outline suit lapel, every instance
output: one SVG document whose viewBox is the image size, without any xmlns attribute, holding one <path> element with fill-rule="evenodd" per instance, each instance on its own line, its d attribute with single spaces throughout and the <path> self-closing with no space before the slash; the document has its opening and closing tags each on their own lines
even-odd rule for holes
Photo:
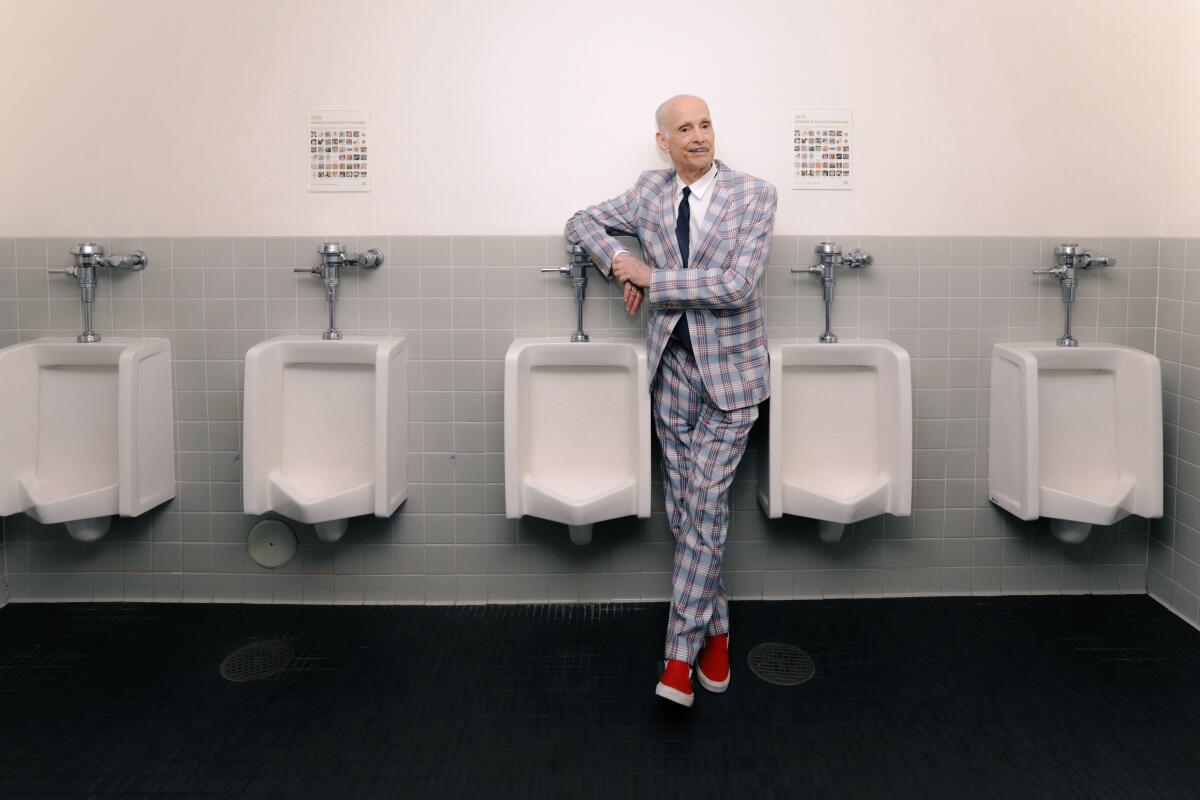
<svg viewBox="0 0 1200 800">
<path fill-rule="evenodd" d="M 723 164 L 718 163 L 718 171 L 711 189 L 714 193 L 700 231 L 700 238 L 693 249 L 698 257 L 705 251 L 705 247 L 714 235 L 729 203 L 731 192 L 727 178 L 727 171 Z"/>
<path fill-rule="evenodd" d="M 660 198 L 660 225 L 665 242 L 666 262 L 660 268 L 669 269 L 677 269 L 682 267 L 682 257 L 675 234 L 676 221 L 675 216 L 674 198 L 676 178 L 676 174 L 673 170 L 669 179 L 663 188 Z"/>
</svg>

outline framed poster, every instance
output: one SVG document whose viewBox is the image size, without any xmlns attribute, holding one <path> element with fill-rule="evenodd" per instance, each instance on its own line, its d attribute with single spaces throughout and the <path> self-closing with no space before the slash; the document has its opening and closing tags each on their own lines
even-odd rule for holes
<svg viewBox="0 0 1200 800">
<path fill-rule="evenodd" d="M 308 192 L 370 192 L 369 146 L 370 111 L 342 111 L 318 110 L 309 112 L 306 130 L 309 151 Z"/>
<path fill-rule="evenodd" d="M 798 109 L 793 111 L 793 189 L 847 190 L 852 188 L 853 170 L 852 109 Z"/>
</svg>

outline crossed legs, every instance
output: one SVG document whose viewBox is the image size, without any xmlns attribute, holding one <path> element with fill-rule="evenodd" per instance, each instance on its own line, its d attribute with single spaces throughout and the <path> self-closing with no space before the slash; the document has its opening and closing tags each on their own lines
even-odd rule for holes
<svg viewBox="0 0 1200 800">
<path fill-rule="evenodd" d="M 698 368 L 690 351 L 671 341 L 664 352 L 653 394 L 654 420 L 662 454 L 663 487 L 667 517 L 676 543 L 673 563 L 672 592 L 664 657 L 692 664 L 707 637 L 729 632 L 728 601 L 720 576 L 729 519 L 729 491 L 735 471 L 744 452 L 749 431 L 758 415 L 757 405 L 723 412 L 705 392 Z"/>
</svg>

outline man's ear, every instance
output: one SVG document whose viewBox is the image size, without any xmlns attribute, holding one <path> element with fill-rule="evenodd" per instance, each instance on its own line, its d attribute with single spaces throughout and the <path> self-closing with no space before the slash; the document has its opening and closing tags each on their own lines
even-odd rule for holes
<svg viewBox="0 0 1200 800">
<path fill-rule="evenodd" d="M 669 148 L 667 139 L 661 131 L 656 132 L 656 142 L 658 147 L 662 152 L 667 153 L 669 152 Z"/>
</svg>

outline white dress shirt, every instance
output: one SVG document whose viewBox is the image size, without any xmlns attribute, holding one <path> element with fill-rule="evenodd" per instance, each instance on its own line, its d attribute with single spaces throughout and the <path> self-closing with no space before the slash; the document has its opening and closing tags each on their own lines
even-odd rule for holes
<svg viewBox="0 0 1200 800">
<path fill-rule="evenodd" d="M 705 218 L 712 199 L 711 188 L 718 170 L 715 159 L 709 170 L 690 185 L 689 208 L 690 217 L 688 267 L 692 267 L 692 255 L 696 250 Z M 678 221 L 678 209 L 683 197 L 683 189 L 685 185 L 676 173 L 673 204 L 674 212 L 671 220 Z M 613 258 L 623 252 L 629 252 L 627 248 L 619 248 L 613 253 Z"/>
<path fill-rule="evenodd" d="M 689 208 L 690 215 L 688 267 L 692 267 L 692 256 L 696 251 L 701 235 L 702 226 L 712 199 L 713 192 L 710 191 L 717 172 L 717 166 L 715 160 L 709 170 L 690 185 Z M 674 205 L 675 213 L 673 219 L 678 220 L 678 209 L 683 197 L 684 184 L 677 174 L 675 181 Z"/>
</svg>

